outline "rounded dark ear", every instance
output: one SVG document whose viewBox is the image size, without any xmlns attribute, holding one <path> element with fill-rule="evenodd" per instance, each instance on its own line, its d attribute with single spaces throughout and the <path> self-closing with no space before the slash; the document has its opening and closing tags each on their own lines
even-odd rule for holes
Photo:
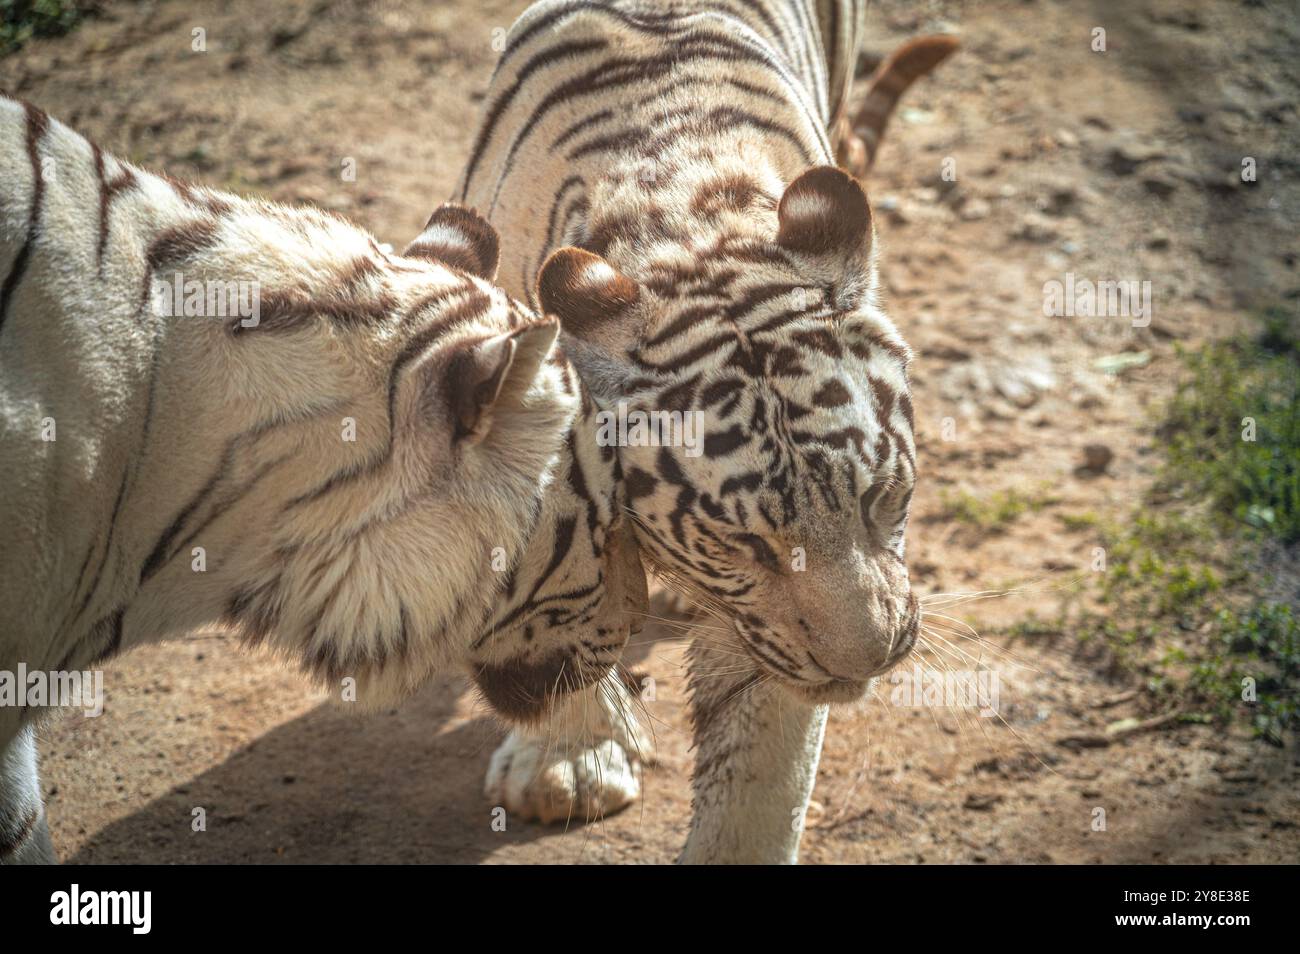
<svg viewBox="0 0 1300 954">
<path fill-rule="evenodd" d="M 453 203 L 446 203 L 434 211 L 421 234 L 407 247 L 403 254 L 408 257 L 426 258 L 467 272 L 490 281 L 495 280 L 499 259 L 499 237 L 494 227 L 476 210 Z"/>
<path fill-rule="evenodd" d="M 872 233 L 872 216 L 866 195 L 856 180 L 841 169 L 831 166 L 818 166 L 804 172 L 787 187 L 780 201 L 778 209 L 779 229 L 777 243 L 792 252 L 809 255 L 865 253 L 870 249 Z"/>
<path fill-rule="evenodd" d="M 639 300 L 640 291 L 636 282 L 620 273 L 601 256 L 575 247 L 564 247 L 551 254 L 539 273 L 537 293 L 544 313 L 558 317 L 565 332 L 583 341 L 602 344 L 609 350 L 616 350 L 616 342 L 632 338 L 631 330 L 621 318 Z"/>
</svg>

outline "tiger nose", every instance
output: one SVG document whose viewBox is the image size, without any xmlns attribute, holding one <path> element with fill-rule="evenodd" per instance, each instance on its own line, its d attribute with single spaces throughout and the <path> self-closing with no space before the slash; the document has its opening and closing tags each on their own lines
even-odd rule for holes
<svg viewBox="0 0 1300 954">
<path fill-rule="evenodd" d="M 908 655 L 915 644 L 919 631 L 919 605 L 910 592 L 901 611 L 858 632 L 854 638 L 844 641 L 837 640 L 818 648 L 815 660 L 834 677 L 844 679 L 865 679 L 885 673 Z"/>
</svg>

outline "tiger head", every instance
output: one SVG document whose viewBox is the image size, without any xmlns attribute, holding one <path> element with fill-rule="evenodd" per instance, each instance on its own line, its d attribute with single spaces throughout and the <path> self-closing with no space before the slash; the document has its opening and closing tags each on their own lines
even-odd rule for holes
<svg viewBox="0 0 1300 954">
<path fill-rule="evenodd" d="M 498 260 L 498 236 L 486 219 L 458 206 L 442 206 L 403 256 L 390 256 L 359 230 L 320 212 L 268 208 L 257 215 L 232 198 L 227 201 L 249 249 L 283 263 L 261 296 L 260 322 L 246 330 L 233 323 L 216 345 L 228 353 L 219 387 L 237 409 L 272 401 L 305 448 L 290 456 L 252 425 L 227 454 L 242 473 L 293 461 L 280 482 L 249 503 L 270 508 L 229 523 L 237 538 L 213 551 L 241 550 L 249 559 L 228 559 L 203 581 L 222 597 L 224 620 L 253 642 L 295 658 L 325 685 L 355 679 L 356 702 L 371 709 L 395 704 L 448 665 L 466 668 L 499 714 L 517 722 L 542 717 L 555 697 L 601 679 L 613 667 L 645 600 L 644 576 L 623 513 L 617 455 L 577 440 L 591 409 L 576 372 L 555 348 L 559 324 L 531 312 L 492 283 Z M 303 394 L 326 414 L 302 411 Z M 339 441 L 338 419 L 351 429 Z"/>
<path fill-rule="evenodd" d="M 600 680 L 614 667 L 630 635 L 641 628 L 647 606 L 646 584 L 634 533 L 626 514 L 625 489 L 616 448 L 599 446 L 589 438 L 598 410 L 576 372 L 557 347 L 549 361 L 578 407 L 540 500 L 538 518 L 517 561 L 495 567 L 505 578 L 493 609 L 470 646 L 467 660 L 472 679 L 496 712 L 511 721 L 527 723 L 542 719 L 556 699 Z M 474 211 L 449 203 L 435 211 L 422 233 L 404 253 L 455 265 L 488 281 L 494 281 L 499 254 L 495 229 Z"/>
<path fill-rule="evenodd" d="M 617 441 L 639 544 L 662 576 L 694 598 L 703 610 L 722 618 L 757 668 L 808 701 L 842 701 L 860 697 L 875 677 L 906 657 L 918 635 L 919 611 L 903 558 L 905 529 L 915 477 L 915 450 L 907 371 L 910 352 L 878 302 L 870 207 L 859 183 L 837 168 L 812 167 L 780 193 L 742 170 L 706 178 L 690 206 L 697 216 L 659 216 L 631 237 L 599 222 L 589 224 L 587 248 L 564 247 L 552 254 L 539 274 L 538 293 L 544 311 L 561 319 L 564 346 L 605 411 L 618 419 Z"/>
</svg>

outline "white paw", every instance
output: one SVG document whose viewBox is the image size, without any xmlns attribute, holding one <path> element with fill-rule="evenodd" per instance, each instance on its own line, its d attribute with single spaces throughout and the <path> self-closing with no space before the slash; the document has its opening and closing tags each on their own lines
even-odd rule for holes
<svg viewBox="0 0 1300 954">
<path fill-rule="evenodd" d="M 492 755 L 486 779 L 485 792 L 492 805 L 505 807 L 510 816 L 543 822 L 592 821 L 611 815 L 635 801 L 640 796 L 640 764 L 634 753 L 630 755 L 618 741 L 608 738 L 570 747 L 515 729 Z"/>
</svg>

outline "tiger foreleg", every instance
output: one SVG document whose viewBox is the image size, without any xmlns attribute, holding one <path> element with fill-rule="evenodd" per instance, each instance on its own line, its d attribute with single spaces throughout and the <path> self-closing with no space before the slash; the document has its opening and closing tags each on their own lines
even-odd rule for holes
<svg viewBox="0 0 1300 954">
<path fill-rule="evenodd" d="M 484 790 L 492 806 L 504 807 L 509 816 L 545 822 L 594 821 L 625 808 L 640 796 L 642 767 L 651 757 L 651 738 L 640 715 L 642 704 L 637 688 L 612 671 L 603 678 L 584 688 L 553 699 L 542 718 L 514 727 L 491 757 Z"/>
<path fill-rule="evenodd" d="M 735 652 L 697 639 L 688 652 L 695 755 L 691 828 L 680 862 L 698 864 L 796 864 L 806 810 L 816 777 L 828 707 L 800 702 L 758 672 L 737 672 Z"/>
<path fill-rule="evenodd" d="M 31 725 L 23 728 L 0 749 L 0 864 L 57 864 L 44 809 L 37 771 L 35 732 Z"/>
</svg>

